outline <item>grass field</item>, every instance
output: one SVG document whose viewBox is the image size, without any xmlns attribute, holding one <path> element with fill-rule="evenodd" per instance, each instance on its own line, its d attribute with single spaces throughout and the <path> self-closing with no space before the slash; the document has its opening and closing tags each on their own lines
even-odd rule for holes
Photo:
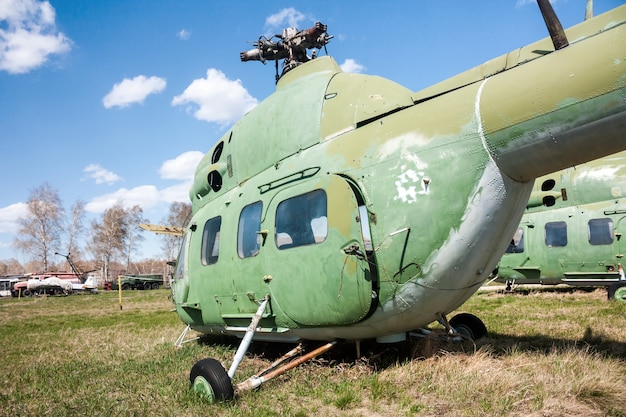
<svg viewBox="0 0 626 417">
<path fill-rule="evenodd" d="M 184 327 L 174 312 L 166 290 L 125 292 L 121 311 L 116 293 L 23 299 L 0 299 L 0 349 L 3 358 L 0 373 L 0 416 L 375 416 L 571 416 L 626 416 L 626 303 L 608 302 L 604 291 L 545 291 L 520 294 L 478 293 L 461 308 L 482 318 L 491 333 L 476 344 L 449 344 L 433 339 L 395 345 L 364 344 L 359 359 L 353 345 L 341 346 L 318 359 L 301 366 L 230 403 L 209 405 L 189 389 L 189 372 L 194 362 L 207 356 L 219 359 L 228 370 L 236 347 L 228 340 L 207 340 L 189 343 L 178 349 L 172 345 Z M 287 345 L 254 344 L 235 377 L 235 382 L 242 382 L 292 347 Z"/>
</svg>

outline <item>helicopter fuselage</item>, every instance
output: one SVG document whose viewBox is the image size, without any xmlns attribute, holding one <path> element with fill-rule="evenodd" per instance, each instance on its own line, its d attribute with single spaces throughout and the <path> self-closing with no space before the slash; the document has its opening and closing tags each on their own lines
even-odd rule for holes
<svg viewBox="0 0 626 417">
<path fill-rule="evenodd" d="M 518 225 L 536 177 L 626 148 L 626 63 L 624 58 L 626 7 L 621 8 L 571 29 L 575 42 L 561 50 L 548 53 L 549 39 L 535 43 L 418 93 L 380 77 L 343 73 L 330 57 L 320 57 L 292 69 L 277 82 L 277 89 L 224 135 L 199 164 L 190 194 L 194 215 L 185 235 L 172 286 L 176 310 L 183 321 L 203 333 L 243 335 L 261 300 L 270 297 L 255 338 L 282 341 L 380 338 L 386 340 L 426 325 L 458 308 L 480 287 L 497 264 Z M 615 29 L 605 30 L 607 22 L 620 22 Z"/>
</svg>

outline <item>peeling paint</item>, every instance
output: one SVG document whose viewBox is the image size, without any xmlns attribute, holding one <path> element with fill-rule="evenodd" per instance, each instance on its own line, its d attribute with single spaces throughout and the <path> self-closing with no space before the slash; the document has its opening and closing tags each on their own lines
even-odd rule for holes
<svg viewBox="0 0 626 417">
<path fill-rule="evenodd" d="M 417 196 L 429 194 L 430 186 L 432 180 L 422 171 L 417 172 L 412 169 L 408 169 L 400 174 L 395 184 L 397 190 L 397 194 L 394 198 L 394 200 L 398 200 L 410 204 L 417 201 Z M 416 191 L 419 185 L 420 191 Z"/>
</svg>

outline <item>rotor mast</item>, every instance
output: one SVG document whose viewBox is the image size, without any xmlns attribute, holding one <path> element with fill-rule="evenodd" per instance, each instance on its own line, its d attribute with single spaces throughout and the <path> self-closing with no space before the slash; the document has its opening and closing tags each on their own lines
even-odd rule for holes
<svg viewBox="0 0 626 417">
<path fill-rule="evenodd" d="M 253 44 L 254 48 L 240 53 L 240 58 L 242 62 L 251 61 L 260 61 L 265 64 L 267 60 L 272 60 L 276 61 L 276 82 L 283 75 L 292 69 L 316 57 L 318 51 L 313 51 L 311 56 L 307 55 L 307 49 L 323 49 L 333 36 L 328 35 L 327 30 L 327 25 L 318 22 L 309 29 L 300 30 L 294 27 L 283 29 L 282 34 L 277 34 L 269 38 L 262 35 L 257 42 Z M 279 77 L 278 70 L 278 61 L 284 59 L 282 73 Z"/>
</svg>

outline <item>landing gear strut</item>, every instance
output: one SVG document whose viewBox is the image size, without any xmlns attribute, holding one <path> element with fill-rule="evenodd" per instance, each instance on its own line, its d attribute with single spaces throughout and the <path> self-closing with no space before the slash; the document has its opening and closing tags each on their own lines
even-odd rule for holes
<svg viewBox="0 0 626 417">
<path fill-rule="evenodd" d="M 212 403 L 232 400 L 238 393 L 256 388 L 265 382 L 295 367 L 328 351 L 337 344 L 333 341 L 311 352 L 296 359 L 292 360 L 281 366 L 280 365 L 302 352 L 302 346 L 296 347 L 258 374 L 251 377 L 245 381 L 234 386 L 232 380 L 236 370 L 248 349 L 263 313 L 269 301 L 269 295 L 264 300 L 260 305 L 250 324 L 242 341 L 236 352 L 233 363 L 227 372 L 220 362 L 212 358 L 202 359 L 193 366 L 190 373 L 190 381 L 193 391 L 205 398 Z"/>
</svg>

